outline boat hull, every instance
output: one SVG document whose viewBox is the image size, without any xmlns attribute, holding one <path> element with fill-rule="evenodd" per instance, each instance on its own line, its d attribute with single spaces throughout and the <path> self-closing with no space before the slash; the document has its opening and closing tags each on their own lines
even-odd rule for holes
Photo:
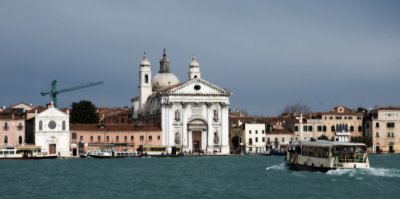
<svg viewBox="0 0 400 199">
<path fill-rule="evenodd" d="M 299 171 L 304 171 L 321 172 L 328 172 L 326 171 L 337 169 L 335 168 L 318 167 L 313 166 L 297 164 L 293 163 L 286 163 L 286 165 L 290 170 Z"/>
</svg>

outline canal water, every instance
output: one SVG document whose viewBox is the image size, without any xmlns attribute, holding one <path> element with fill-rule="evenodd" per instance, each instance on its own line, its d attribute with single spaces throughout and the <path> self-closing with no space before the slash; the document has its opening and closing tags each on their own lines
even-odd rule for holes
<svg viewBox="0 0 400 199">
<path fill-rule="evenodd" d="M 272 156 L 268 157 L 256 156 L 200 157 L 166 158 L 97 159 L 66 159 L 44 160 L 0 160 L 0 199 L 17 198 L 41 198 L 61 199 L 66 198 L 93 198 L 97 199 L 108 198 L 230 198 L 288 198 L 292 199 L 305 198 L 397 198 L 400 191 L 400 155 L 374 155 L 370 157 L 371 169 L 361 170 L 339 170 L 326 173 L 312 172 L 296 172 L 285 169 L 283 156 Z"/>
</svg>

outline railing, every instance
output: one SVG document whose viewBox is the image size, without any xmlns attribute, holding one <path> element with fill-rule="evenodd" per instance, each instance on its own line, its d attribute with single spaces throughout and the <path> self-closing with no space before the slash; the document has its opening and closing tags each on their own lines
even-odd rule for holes
<svg viewBox="0 0 400 199">
<path fill-rule="evenodd" d="M 365 163 L 366 161 L 366 155 L 358 154 L 360 155 L 354 155 L 356 156 L 350 155 L 339 155 L 338 157 L 334 157 L 334 162 L 337 163 Z"/>
</svg>

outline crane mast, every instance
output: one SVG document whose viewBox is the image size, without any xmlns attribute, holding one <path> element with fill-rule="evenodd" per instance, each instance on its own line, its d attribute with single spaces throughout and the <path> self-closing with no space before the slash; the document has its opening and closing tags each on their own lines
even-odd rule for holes
<svg viewBox="0 0 400 199">
<path fill-rule="evenodd" d="M 104 84 L 104 82 L 102 81 L 93 82 L 80 85 L 69 88 L 57 90 L 56 85 L 57 87 L 57 80 L 53 80 L 51 86 L 51 90 L 42 92 L 41 93 L 42 96 L 49 95 L 55 107 L 56 105 L 57 107 L 57 100 L 58 102 L 57 96 L 58 94 L 71 91 L 80 89 L 93 86 Z"/>
</svg>

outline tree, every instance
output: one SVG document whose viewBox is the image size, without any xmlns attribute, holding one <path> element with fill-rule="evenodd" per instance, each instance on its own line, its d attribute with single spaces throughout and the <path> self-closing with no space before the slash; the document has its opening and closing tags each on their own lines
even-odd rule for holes
<svg viewBox="0 0 400 199">
<path fill-rule="evenodd" d="M 81 102 L 73 102 L 71 106 L 72 106 L 72 109 L 70 115 L 70 122 L 73 123 L 98 123 L 99 121 L 99 116 L 97 112 L 97 108 L 96 107 L 92 102 L 84 100 L 79 101 Z"/>
<path fill-rule="evenodd" d="M 299 102 L 298 103 L 290 105 L 286 105 L 284 109 L 283 109 L 281 114 L 284 115 L 295 116 L 299 116 L 301 114 L 307 114 L 311 112 L 311 108 L 306 105 L 307 104 L 303 104 Z"/>
</svg>

